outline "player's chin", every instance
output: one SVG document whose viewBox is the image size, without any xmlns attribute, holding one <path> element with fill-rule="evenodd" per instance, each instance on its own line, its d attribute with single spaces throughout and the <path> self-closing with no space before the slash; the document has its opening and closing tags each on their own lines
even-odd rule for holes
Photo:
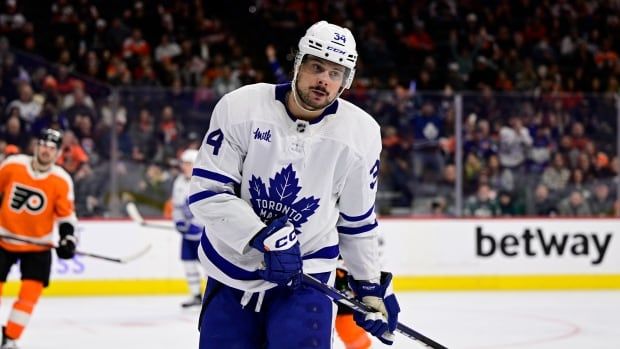
<svg viewBox="0 0 620 349">
<path fill-rule="evenodd" d="M 318 101 L 313 99 L 305 98 L 307 99 L 302 99 L 303 103 L 303 108 L 311 110 L 316 111 L 320 110 L 324 108 L 329 104 L 324 102 L 326 101 Z"/>
<path fill-rule="evenodd" d="M 316 110 L 320 110 L 325 108 L 331 104 L 334 101 L 327 96 L 323 96 L 325 97 L 314 99 L 312 99 L 309 104 L 309 106 L 310 106 Z"/>
<path fill-rule="evenodd" d="M 52 161 L 51 157 L 43 156 L 39 156 L 39 158 L 37 160 L 39 163 L 40 164 L 44 166 L 50 165 L 52 162 Z"/>
<path fill-rule="evenodd" d="M 311 110 L 318 111 L 320 111 L 326 108 L 329 104 L 330 103 L 322 103 L 320 104 L 316 104 L 311 106 Z"/>
</svg>

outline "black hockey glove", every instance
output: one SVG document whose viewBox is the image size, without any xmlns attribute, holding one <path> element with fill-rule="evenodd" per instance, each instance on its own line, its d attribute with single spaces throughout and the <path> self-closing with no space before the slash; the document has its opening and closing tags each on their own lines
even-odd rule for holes
<svg viewBox="0 0 620 349">
<path fill-rule="evenodd" d="M 56 251 L 58 258 L 63 259 L 70 259 L 74 257 L 76 249 L 77 240 L 73 233 L 74 228 L 72 224 L 68 223 L 61 223 L 59 227 L 59 231 L 60 237 Z"/>
</svg>

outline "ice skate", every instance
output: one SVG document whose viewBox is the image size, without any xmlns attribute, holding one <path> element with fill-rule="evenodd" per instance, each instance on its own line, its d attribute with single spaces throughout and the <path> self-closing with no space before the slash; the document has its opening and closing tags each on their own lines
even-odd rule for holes
<svg viewBox="0 0 620 349">
<path fill-rule="evenodd" d="M 1 344 L 0 349 L 18 349 L 17 343 L 16 340 L 14 340 L 6 336 L 5 331 L 5 327 L 2 327 L 2 340 Z"/>
<path fill-rule="evenodd" d="M 194 295 L 186 301 L 181 304 L 181 305 L 183 308 L 187 308 L 196 306 L 200 306 L 202 303 L 202 296 L 200 295 Z"/>
</svg>

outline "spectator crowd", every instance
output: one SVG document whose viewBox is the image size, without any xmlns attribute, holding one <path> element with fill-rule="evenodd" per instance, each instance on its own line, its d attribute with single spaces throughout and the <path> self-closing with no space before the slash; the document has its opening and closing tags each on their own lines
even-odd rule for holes
<svg viewBox="0 0 620 349">
<path fill-rule="evenodd" d="M 381 124 L 384 146 L 378 207 L 385 213 L 456 215 L 456 178 L 462 178 L 463 214 L 476 216 L 551 215 L 581 216 L 620 215 L 618 198 L 617 107 L 620 37 L 620 2 L 613 0 L 541 1 L 519 0 L 481 1 L 432 0 L 426 1 L 257 1 L 213 2 L 194 0 L 115 1 L 79 0 L 4 0 L 0 5 L 0 153 L 32 152 L 32 138 L 45 126 L 66 130 L 60 163 L 75 179 L 78 209 L 80 216 L 106 216 L 110 199 L 109 173 L 116 172 L 123 199 L 142 202 L 148 214 L 161 214 L 170 189 L 178 154 L 187 147 L 197 147 L 208 125 L 210 112 L 220 96 L 250 82 L 286 82 L 298 39 L 310 24 L 323 19 L 352 29 L 360 56 L 355 84 L 343 96 L 368 111 Z M 462 172 L 457 171 L 457 140 L 461 141 Z M 457 115 L 463 118 L 457 127 Z"/>
</svg>

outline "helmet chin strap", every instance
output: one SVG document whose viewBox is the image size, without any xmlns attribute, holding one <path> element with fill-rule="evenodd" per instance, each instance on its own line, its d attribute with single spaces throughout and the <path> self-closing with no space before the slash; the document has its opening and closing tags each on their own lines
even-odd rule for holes
<svg viewBox="0 0 620 349">
<path fill-rule="evenodd" d="M 299 101 L 299 97 L 297 93 L 296 80 L 297 82 L 297 74 L 295 74 L 295 77 L 291 85 L 291 89 L 294 101 L 297 106 L 298 107 L 304 111 L 309 113 L 313 113 L 324 110 L 333 104 L 338 98 L 341 94 L 344 89 L 339 89 L 341 90 L 331 102 L 323 108 L 317 109 L 311 110 L 313 109 L 308 109 L 301 105 L 301 102 Z"/>
<path fill-rule="evenodd" d="M 324 110 L 327 106 L 321 109 L 313 109 L 315 110 L 308 109 L 301 105 L 297 92 L 296 81 L 293 81 L 292 87 L 291 89 L 293 97 L 293 99 L 298 108 L 299 108 L 306 112 L 313 113 Z"/>
</svg>

